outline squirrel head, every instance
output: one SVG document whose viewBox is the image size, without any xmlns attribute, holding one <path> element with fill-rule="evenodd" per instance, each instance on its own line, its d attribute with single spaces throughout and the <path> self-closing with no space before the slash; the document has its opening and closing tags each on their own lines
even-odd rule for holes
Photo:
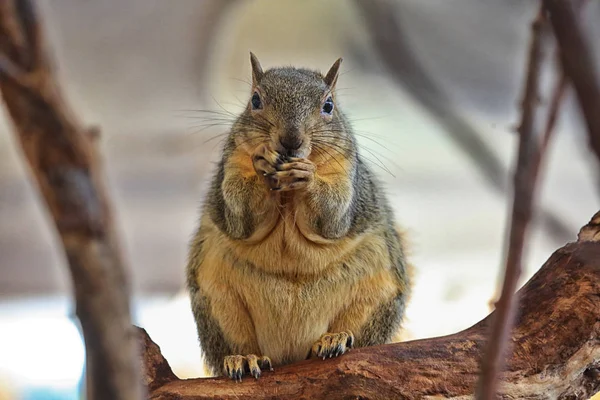
<svg viewBox="0 0 600 400">
<path fill-rule="evenodd" d="M 237 120 L 233 130 L 236 134 L 241 133 L 238 143 L 245 143 L 248 149 L 253 148 L 263 143 L 270 141 L 274 150 L 285 156 L 307 158 L 312 153 L 330 154 L 335 153 L 324 148 L 347 136 L 346 125 L 336 103 L 335 87 L 342 58 L 337 59 L 326 74 L 306 69 L 287 67 L 274 68 L 264 71 L 255 55 L 250 52 L 250 58 L 252 69 L 252 89 L 246 109 Z M 339 148 L 345 147 L 338 144 Z"/>
</svg>

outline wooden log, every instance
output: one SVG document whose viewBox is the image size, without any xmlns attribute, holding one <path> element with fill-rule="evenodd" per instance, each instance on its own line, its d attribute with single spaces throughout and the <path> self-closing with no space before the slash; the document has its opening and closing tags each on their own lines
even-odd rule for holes
<svg viewBox="0 0 600 400">
<path fill-rule="evenodd" d="M 493 313 L 469 329 L 447 336 L 352 350 L 339 358 L 323 360 L 310 360 L 282 367 L 271 373 L 267 372 L 258 380 L 247 378 L 239 384 L 224 378 L 211 378 L 180 380 L 173 373 L 157 347 L 142 329 L 139 336 L 146 351 L 144 367 L 151 398 L 157 400 L 244 399 L 393 399 L 472 398 Z M 577 242 L 571 243 L 556 251 L 520 291 L 516 323 L 511 335 L 511 353 L 507 360 L 505 372 L 501 373 L 500 399 L 588 399 L 600 390 L 600 211 L 581 231 Z"/>
</svg>

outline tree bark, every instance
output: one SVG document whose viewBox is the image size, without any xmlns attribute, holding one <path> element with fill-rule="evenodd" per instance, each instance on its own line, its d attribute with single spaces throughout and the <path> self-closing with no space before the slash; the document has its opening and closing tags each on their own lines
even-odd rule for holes
<svg viewBox="0 0 600 400">
<path fill-rule="evenodd" d="M 471 398 L 474 393 L 486 340 L 489 336 L 490 322 L 494 317 L 494 313 L 468 329 L 449 336 L 357 349 L 337 358 L 324 360 L 309 360 L 279 368 L 273 373 L 266 372 L 258 381 L 248 377 L 240 384 L 224 378 L 213 378 L 181 380 L 174 375 L 160 351 L 143 329 L 139 331 L 144 350 L 144 365 L 146 382 L 150 390 L 150 398 L 158 400 L 177 399 L 181 400 L 220 399 L 376 399 Z M 556 251 L 544 265 L 519 292 L 516 323 L 511 336 L 511 354 L 507 359 L 507 369 L 500 374 L 499 397 L 503 399 L 588 399 L 600 390 L 600 211 L 580 232 L 578 240 Z"/>
<path fill-rule="evenodd" d="M 0 5 L 0 91 L 33 176 L 55 224 L 66 255 L 73 282 L 77 316 L 81 322 L 86 348 L 88 383 L 88 399 L 120 399 L 135 400 L 143 397 L 139 371 L 137 341 L 130 322 L 129 281 L 111 216 L 109 198 L 104 188 L 100 164 L 94 146 L 97 131 L 84 128 L 66 104 L 56 80 L 43 38 L 43 31 L 32 3 L 25 0 L 1 0 Z"/>
</svg>

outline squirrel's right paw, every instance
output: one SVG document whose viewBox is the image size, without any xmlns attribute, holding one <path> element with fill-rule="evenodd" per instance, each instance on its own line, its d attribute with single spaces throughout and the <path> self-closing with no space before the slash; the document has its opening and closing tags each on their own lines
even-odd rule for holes
<svg viewBox="0 0 600 400">
<path fill-rule="evenodd" d="M 261 144 L 256 150 L 252 157 L 253 166 L 258 176 L 266 178 L 268 175 L 273 173 L 277 171 L 277 166 L 284 162 L 284 158 L 278 153 L 274 151 L 266 144 Z"/>
<path fill-rule="evenodd" d="M 261 374 L 261 368 L 266 369 L 273 370 L 270 358 L 265 356 L 259 357 L 253 354 L 245 356 L 239 355 L 226 356 L 224 360 L 224 373 L 233 380 L 241 382 L 243 375 L 250 373 L 257 380 Z"/>
</svg>

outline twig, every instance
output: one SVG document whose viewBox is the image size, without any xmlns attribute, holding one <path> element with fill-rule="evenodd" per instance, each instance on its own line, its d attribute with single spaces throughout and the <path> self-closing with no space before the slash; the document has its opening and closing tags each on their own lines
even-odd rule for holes
<svg viewBox="0 0 600 400">
<path fill-rule="evenodd" d="M 568 80 L 561 68 L 560 76 L 551 96 L 551 102 L 549 107 L 548 116 L 541 141 L 539 154 L 543 155 L 546 151 L 552 135 L 553 134 L 558 117 L 558 113 L 568 87 Z"/>
<path fill-rule="evenodd" d="M 130 326 L 129 283 L 110 212 L 110 202 L 102 180 L 101 169 L 92 138 L 71 112 L 62 97 L 51 68 L 42 36 L 43 30 L 33 3 L 26 0 L 2 0 L 0 5 L 0 92 L 13 123 L 15 133 L 21 143 L 23 152 L 55 224 L 63 246 L 72 277 L 77 315 L 80 321 L 85 341 L 89 382 L 88 399 L 99 400 L 108 399 L 137 400 L 143 397 L 135 337 Z"/>
<path fill-rule="evenodd" d="M 532 177 L 534 184 L 537 184 L 538 176 L 552 137 L 555 131 L 555 127 L 558 119 L 558 114 L 568 87 L 568 80 L 562 68 L 560 68 L 560 75 L 551 95 L 551 100 L 543 133 L 537 150 L 534 155 L 531 167 L 532 169 Z"/>
<path fill-rule="evenodd" d="M 396 16 L 395 2 L 387 0 L 355 0 L 372 36 L 374 46 L 395 82 L 402 87 L 432 115 L 440 124 L 449 138 L 466 157 L 476 166 L 476 170 L 493 190 L 504 196 L 507 192 L 506 173 L 499 157 L 467 120 L 452 106 L 453 102 L 423 66 L 415 55 L 399 20 Z M 571 237 L 572 228 L 551 210 L 541 209 L 540 217 L 549 236 L 559 244 Z"/>
<path fill-rule="evenodd" d="M 544 5 L 549 14 L 549 18 L 553 28 L 554 34 L 561 50 L 561 58 L 564 70 L 574 87 L 586 122 L 590 144 L 600 162 L 600 80 L 594 58 L 593 49 L 589 40 L 581 29 L 576 13 L 575 6 L 571 1 L 559 0 L 543 0 Z"/>
<path fill-rule="evenodd" d="M 522 117 L 519 129 L 519 146 L 517 163 L 514 176 L 514 197 L 508 251 L 503 285 L 500 298 L 497 304 L 495 316 L 491 329 L 486 353 L 482 363 L 482 373 L 478 388 L 477 398 L 481 400 L 490 400 L 495 399 L 499 372 L 503 368 L 508 339 L 513 323 L 515 305 L 517 301 L 516 290 L 522 267 L 522 260 L 523 248 L 528 226 L 532 216 L 532 208 L 535 190 L 540 147 L 538 138 L 535 132 L 535 114 L 538 101 L 539 72 L 543 61 L 543 46 L 546 23 L 541 7 L 538 15 L 532 25 L 532 36 L 528 60 L 528 66 L 522 106 Z"/>
</svg>

